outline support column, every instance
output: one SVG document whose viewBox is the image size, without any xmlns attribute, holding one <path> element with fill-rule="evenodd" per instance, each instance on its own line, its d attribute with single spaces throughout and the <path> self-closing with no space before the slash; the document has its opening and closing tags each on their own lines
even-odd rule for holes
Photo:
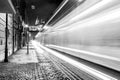
<svg viewBox="0 0 120 80">
<path fill-rule="evenodd" d="M 8 62 L 8 13 L 6 13 L 6 22 L 5 35 L 6 40 L 5 38 L 6 41 L 5 44 L 5 55 L 4 62 Z"/>
</svg>

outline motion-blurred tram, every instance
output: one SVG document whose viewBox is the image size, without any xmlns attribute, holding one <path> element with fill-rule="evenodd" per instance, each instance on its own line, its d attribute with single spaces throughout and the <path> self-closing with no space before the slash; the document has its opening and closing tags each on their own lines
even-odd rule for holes
<svg viewBox="0 0 120 80">
<path fill-rule="evenodd" d="M 84 1 L 83 3 L 82 3 L 79 5 L 68 14 L 51 26 L 52 25 L 48 25 L 44 26 L 45 31 L 43 32 L 39 32 L 39 33 L 36 37 L 39 42 L 50 48 L 54 48 L 55 49 L 66 53 L 83 59 L 100 65 L 119 71 L 120 71 L 120 0 L 85 0 Z M 78 0 L 80 1 L 79 2 L 83 1 L 83 0 Z"/>
</svg>

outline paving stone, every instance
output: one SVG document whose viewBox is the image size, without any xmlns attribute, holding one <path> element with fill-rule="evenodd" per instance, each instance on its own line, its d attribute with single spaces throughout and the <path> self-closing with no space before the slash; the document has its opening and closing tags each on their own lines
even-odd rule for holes
<svg viewBox="0 0 120 80">
<path fill-rule="evenodd" d="M 9 58 L 10 63 L 9 61 L 9 63 L 5 63 L 1 62 L 0 65 L 0 80 L 69 80 L 59 69 L 55 67 L 53 63 L 47 58 L 43 55 L 42 54 L 38 55 L 37 52 L 35 56 L 28 56 L 31 55 L 34 51 L 35 53 L 34 48 L 30 48 L 33 49 L 29 51 L 31 51 L 29 55 L 26 55 L 26 50 L 27 50 L 24 46 L 24 49 L 20 50 L 18 50 L 20 51 L 10 57 Z M 32 61 L 33 60 L 35 60 L 38 59 L 39 62 Z M 30 63 L 29 60 L 31 60 L 31 61 Z M 34 59 L 35 57 L 36 59 Z M 20 59 L 20 63 L 19 61 Z"/>
</svg>

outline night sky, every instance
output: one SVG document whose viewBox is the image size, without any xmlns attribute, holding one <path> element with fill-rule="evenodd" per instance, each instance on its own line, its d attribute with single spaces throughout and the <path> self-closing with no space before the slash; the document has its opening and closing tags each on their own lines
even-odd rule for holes
<svg viewBox="0 0 120 80">
<path fill-rule="evenodd" d="M 41 19 L 45 21 L 46 23 L 50 17 L 54 14 L 54 12 L 63 0 L 12 0 L 12 2 L 15 8 L 17 8 L 17 4 L 19 6 L 18 11 L 19 9 L 20 14 L 22 17 L 22 18 L 25 22 L 26 23 L 30 25 L 35 25 L 36 18 L 38 18 L 40 22 Z M 32 9 L 31 7 L 32 5 L 35 6 L 35 9 Z"/>
<path fill-rule="evenodd" d="M 41 21 L 41 19 L 45 21 L 46 22 L 54 13 L 54 12 L 59 5 L 62 1 L 63 0 L 24 0 L 26 1 L 21 3 L 23 3 L 27 3 L 26 4 L 25 6 L 23 4 L 22 5 L 23 9 L 25 7 L 26 11 L 25 14 L 28 16 L 26 16 L 22 13 L 24 18 L 27 23 L 27 24 L 31 25 L 35 25 L 35 22 L 38 17 L 39 21 Z M 32 5 L 35 6 L 35 9 L 32 9 L 31 7 Z M 25 11 L 20 11 L 23 12 Z"/>
</svg>

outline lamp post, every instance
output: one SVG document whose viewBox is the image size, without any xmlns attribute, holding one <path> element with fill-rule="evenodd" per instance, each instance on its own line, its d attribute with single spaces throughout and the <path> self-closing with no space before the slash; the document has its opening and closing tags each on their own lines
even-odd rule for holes
<svg viewBox="0 0 120 80">
<path fill-rule="evenodd" d="M 5 55 L 4 62 L 8 62 L 8 13 L 6 13 L 6 22 L 5 35 L 6 40 L 5 45 Z"/>
<path fill-rule="evenodd" d="M 28 25 L 25 25 L 25 27 L 27 30 L 27 54 L 29 54 L 29 29 Z"/>
<path fill-rule="evenodd" d="M 29 54 L 29 28 L 27 28 L 27 54 Z"/>
</svg>

